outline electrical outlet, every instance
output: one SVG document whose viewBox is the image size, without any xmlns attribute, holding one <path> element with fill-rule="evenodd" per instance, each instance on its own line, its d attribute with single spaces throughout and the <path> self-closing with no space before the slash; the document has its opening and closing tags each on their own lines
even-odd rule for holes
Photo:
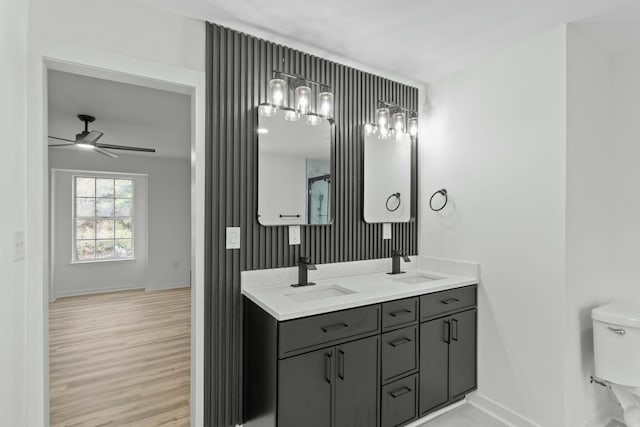
<svg viewBox="0 0 640 427">
<path fill-rule="evenodd" d="M 296 225 L 292 226 L 289 226 L 289 245 L 298 245 L 301 243 L 301 239 L 300 235 L 301 233 L 300 226 Z"/>
<path fill-rule="evenodd" d="M 240 239 L 241 227 L 226 227 L 226 249 L 240 249 Z"/>
<path fill-rule="evenodd" d="M 383 223 L 383 239 L 387 240 L 392 238 L 392 232 L 391 223 Z"/>
<path fill-rule="evenodd" d="M 25 259 L 25 240 L 23 231 L 15 231 L 13 234 L 13 261 L 16 262 Z"/>
</svg>

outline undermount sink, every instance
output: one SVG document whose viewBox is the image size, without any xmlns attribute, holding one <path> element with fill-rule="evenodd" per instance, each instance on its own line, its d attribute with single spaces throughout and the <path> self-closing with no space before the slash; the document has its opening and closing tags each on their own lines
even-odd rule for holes
<svg viewBox="0 0 640 427">
<path fill-rule="evenodd" d="M 417 274 L 398 278 L 392 280 L 399 282 L 407 284 L 418 284 L 443 279 L 443 277 L 432 276 L 424 274 Z"/>
<path fill-rule="evenodd" d="M 304 302 L 320 300 L 335 297 L 347 295 L 356 293 L 357 292 L 335 285 L 318 287 L 313 285 L 308 288 L 298 288 L 294 291 L 284 294 L 288 297 L 298 302 Z"/>
</svg>

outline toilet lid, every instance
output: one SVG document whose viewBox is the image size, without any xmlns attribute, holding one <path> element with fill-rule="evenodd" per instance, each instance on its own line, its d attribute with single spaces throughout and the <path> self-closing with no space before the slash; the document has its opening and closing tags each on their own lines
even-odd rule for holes
<svg viewBox="0 0 640 427">
<path fill-rule="evenodd" d="M 640 304 L 636 303 L 622 302 L 615 302 L 597 308 L 592 311 L 592 319 L 603 322 L 619 325 L 640 328 Z"/>
</svg>

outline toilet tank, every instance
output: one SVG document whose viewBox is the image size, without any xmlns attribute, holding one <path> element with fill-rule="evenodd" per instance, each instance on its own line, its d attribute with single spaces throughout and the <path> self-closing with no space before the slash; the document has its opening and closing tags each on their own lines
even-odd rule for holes
<svg viewBox="0 0 640 427">
<path fill-rule="evenodd" d="M 595 373 L 597 377 L 617 384 L 634 387 L 640 387 L 640 304 L 628 303 L 613 303 L 592 310 L 595 360 Z"/>
</svg>

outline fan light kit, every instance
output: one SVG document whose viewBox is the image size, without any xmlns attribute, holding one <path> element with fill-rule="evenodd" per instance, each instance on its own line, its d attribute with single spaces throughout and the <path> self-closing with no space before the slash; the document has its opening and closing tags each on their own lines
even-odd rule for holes
<svg viewBox="0 0 640 427">
<path fill-rule="evenodd" d="M 380 139 L 385 139 L 402 141 L 407 132 L 413 138 L 417 138 L 418 134 L 418 122 L 417 111 L 405 108 L 393 103 L 386 102 L 378 99 L 378 107 L 376 110 L 376 124 L 366 123 L 364 129 L 366 135 L 376 135 Z"/>
<path fill-rule="evenodd" d="M 273 70 L 273 76 L 268 85 L 268 102 L 260 104 L 258 108 L 259 114 L 264 117 L 274 117 L 279 109 L 283 110 L 285 119 L 289 121 L 296 121 L 305 116 L 306 123 L 312 126 L 320 125 L 322 119 L 333 120 L 334 98 L 331 86 L 305 78 L 299 75 Z"/>
<path fill-rule="evenodd" d="M 92 150 L 96 152 L 115 159 L 119 156 L 108 150 L 121 150 L 152 153 L 155 153 L 156 149 L 108 144 L 97 142 L 104 136 L 103 132 L 95 130 L 89 131 L 88 125 L 96 120 L 93 116 L 81 114 L 77 118 L 84 123 L 84 130 L 75 135 L 75 140 L 52 136 L 48 138 L 60 141 L 64 141 L 64 143 L 49 143 L 49 147 L 66 147 L 73 146 L 88 150 Z"/>
</svg>

